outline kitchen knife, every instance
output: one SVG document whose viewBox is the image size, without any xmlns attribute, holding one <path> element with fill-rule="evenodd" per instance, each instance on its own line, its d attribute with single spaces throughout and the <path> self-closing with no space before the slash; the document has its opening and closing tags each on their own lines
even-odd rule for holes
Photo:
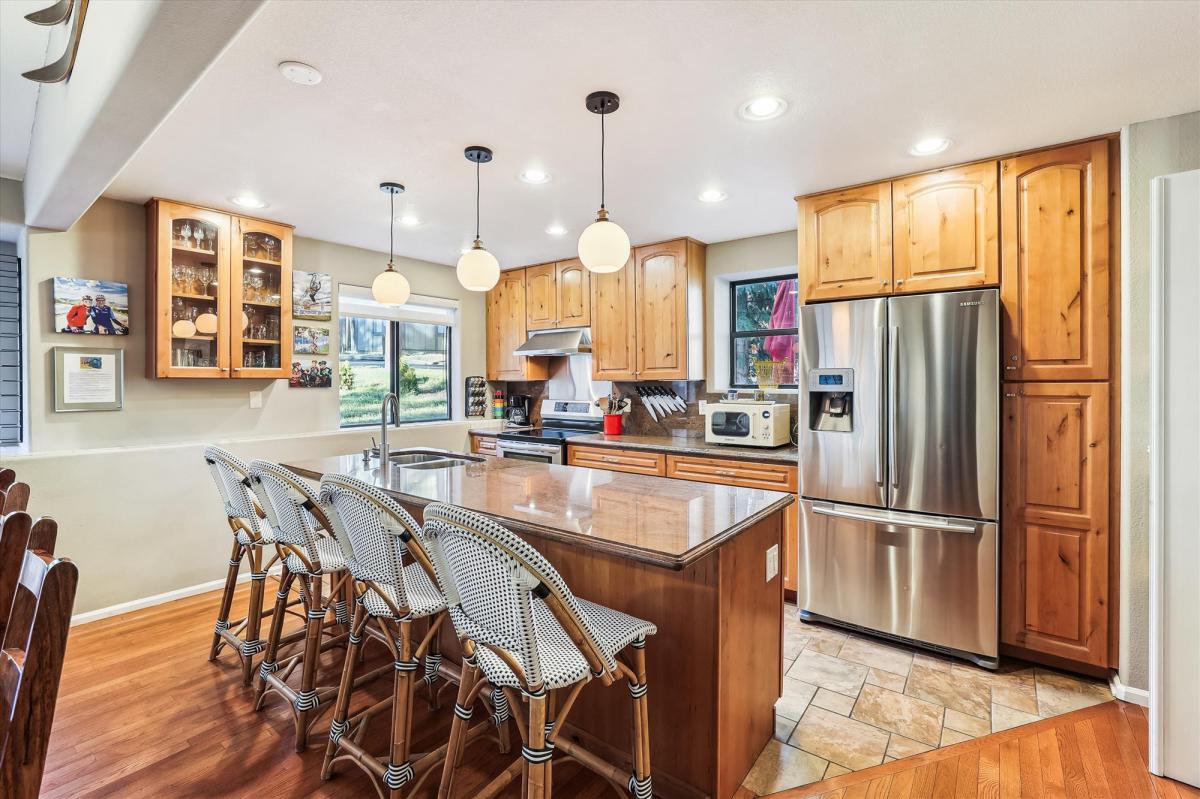
<svg viewBox="0 0 1200 799">
<path fill-rule="evenodd" d="M 648 413 L 654 421 L 658 421 L 658 418 L 652 405 L 643 387 L 638 386 L 637 391 L 641 400 Z"/>
</svg>

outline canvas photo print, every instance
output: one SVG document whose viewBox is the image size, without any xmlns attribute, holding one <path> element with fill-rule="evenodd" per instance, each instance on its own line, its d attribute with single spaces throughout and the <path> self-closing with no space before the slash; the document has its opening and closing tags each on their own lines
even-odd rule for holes
<svg viewBox="0 0 1200 799">
<path fill-rule="evenodd" d="M 332 284 L 331 275 L 324 273 L 313 273 L 293 270 L 293 315 L 295 319 L 318 321 L 329 321 L 332 317 Z"/>
<path fill-rule="evenodd" d="M 76 334 L 129 335 L 129 300 L 127 284 L 109 281 L 64 277 L 54 277 L 53 282 L 53 295 L 55 332 Z"/>
<path fill-rule="evenodd" d="M 329 329 L 295 325 L 293 335 L 294 353 L 298 355 L 303 354 L 316 354 L 327 355 L 329 351 Z"/>
<path fill-rule="evenodd" d="M 311 359 L 306 367 L 301 361 L 293 361 L 289 381 L 289 387 L 306 388 L 327 388 L 332 387 L 332 376 L 333 370 L 328 360 Z"/>
</svg>

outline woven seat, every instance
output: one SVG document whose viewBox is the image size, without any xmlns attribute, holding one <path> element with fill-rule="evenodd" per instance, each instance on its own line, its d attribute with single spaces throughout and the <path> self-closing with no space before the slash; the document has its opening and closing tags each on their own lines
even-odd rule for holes
<svg viewBox="0 0 1200 799">
<path fill-rule="evenodd" d="M 446 609 L 446 602 L 440 591 L 429 578 L 419 564 L 413 563 L 404 568 L 404 577 L 409 606 L 414 617 L 425 617 Z M 394 588 L 385 584 L 376 584 L 374 588 L 369 588 L 363 592 L 362 599 L 366 607 L 367 612 L 374 616 L 392 617 L 389 602 L 394 606 L 400 604 Z M 380 597 L 380 592 L 386 596 L 386 601 Z"/>
<path fill-rule="evenodd" d="M 273 534 L 268 525 L 259 520 L 258 538 L 253 538 L 245 531 L 241 529 L 237 530 L 236 535 L 237 541 L 244 546 L 261 545 L 273 545 L 277 542 Z"/>
<path fill-rule="evenodd" d="M 339 571 L 345 569 L 347 565 L 337 541 L 327 536 L 317 537 L 314 543 L 320 565 L 320 569 L 315 573 L 327 573 Z M 292 573 L 308 574 L 308 567 L 298 554 L 293 553 L 284 557 L 284 563 Z"/>
</svg>

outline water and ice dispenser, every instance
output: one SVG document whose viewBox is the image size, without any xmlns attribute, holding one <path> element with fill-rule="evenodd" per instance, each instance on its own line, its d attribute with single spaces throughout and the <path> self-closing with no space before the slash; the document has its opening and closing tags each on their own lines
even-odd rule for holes
<svg viewBox="0 0 1200 799">
<path fill-rule="evenodd" d="M 854 383 L 853 369 L 816 368 L 809 371 L 808 376 L 809 408 L 809 429 L 814 431 L 833 432 L 849 432 L 853 431 Z"/>
</svg>

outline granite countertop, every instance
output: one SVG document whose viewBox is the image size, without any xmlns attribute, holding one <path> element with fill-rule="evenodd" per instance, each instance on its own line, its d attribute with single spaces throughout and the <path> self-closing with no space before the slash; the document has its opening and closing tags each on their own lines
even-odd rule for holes
<svg viewBox="0 0 1200 799">
<path fill-rule="evenodd" d="M 364 465 L 360 454 L 288 463 L 284 465 L 311 480 L 329 472 L 348 475 L 384 489 L 405 503 L 423 506 L 432 502 L 442 502 L 484 513 L 514 529 L 662 567 L 680 570 L 699 560 L 747 528 L 794 501 L 792 494 L 517 460 L 494 458 L 443 469 L 408 469 L 392 465 L 385 476 L 376 464 Z"/>
<path fill-rule="evenodd" d="M 763 462 L 780 463 L 794 466 L 798 465 L 798 448 L 792 445 L 770 448 L 725 445 L 707 442 L 701 437 L 628 435 L 617 436 L 596 434 L 569 438 L 568 445 L 604 446 L 616 448 L 644 450 L 709 457 L 724 457 Z"/>
</svg>

